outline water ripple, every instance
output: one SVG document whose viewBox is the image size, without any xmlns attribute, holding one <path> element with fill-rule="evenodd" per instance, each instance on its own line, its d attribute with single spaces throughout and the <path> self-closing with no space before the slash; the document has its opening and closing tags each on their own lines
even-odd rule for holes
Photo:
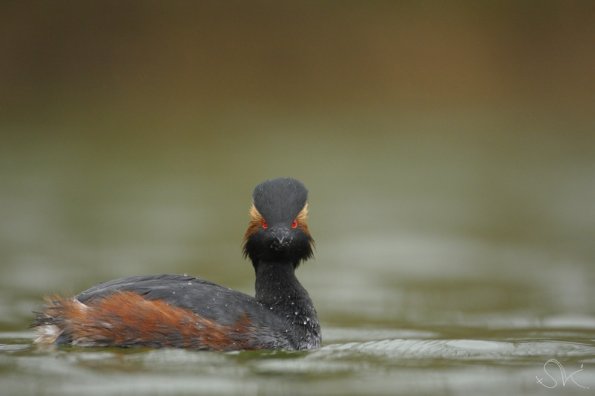
<svg viewBox="0 0 595 396">
<path fill-rule="evenodd" d="M 326 346 L 311 356 L 315 358 L 318 354 L 324 357 L 342 357 L 348 354 L 364 354 L 395 359 L 443 359 L 478 360 L 497 359 L 501 360 L 521 358 L 565 357 L 586 358 L 595 357 L 595 347 L 578 343 L 555 341 L 525 341 L 513 342 L 465 339 L 453 340 L 422 340 L 400 339 L 385 339 L 385 340 L 362 342 L 354 342 L 339 344 L 333 344 Z"/>
</svg>

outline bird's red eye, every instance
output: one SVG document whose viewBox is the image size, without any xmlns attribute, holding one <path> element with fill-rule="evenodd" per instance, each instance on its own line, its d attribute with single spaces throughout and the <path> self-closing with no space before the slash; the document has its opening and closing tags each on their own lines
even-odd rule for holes
<svg viewBox="0 0 595 396">
<path fill-rule="evenodd" d="M 267 222 L 263 220 L 261 224 L 263 229 L 267 229 L 268 227 L 268 226 Z"/>
<path fill-rule="evenodd" d="M 294 220 L 293 221 L 291 225 L 291 228 L 295 229 L 296 227 L 297 229 L 298 223 L 297 219 L 296 219 Z"/>
</svg>

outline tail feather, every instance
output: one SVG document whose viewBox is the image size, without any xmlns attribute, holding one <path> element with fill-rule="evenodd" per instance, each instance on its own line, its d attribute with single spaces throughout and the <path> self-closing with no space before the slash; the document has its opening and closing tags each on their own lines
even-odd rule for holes
<svg viewBox="0 0 595 396">
<path fill-rule="evenodd" d="M 33 343 L 40 344 L 47 344 L 62 343 L 62 341 L 69 338 L 65 331 L 67 329 L 66 322 L 66 312 L 77 300 L 70 298 L 65 298 L 56 295 L 44 298 L 46 303 L 41 311 L 35 312 L 35 318 L 30 327 L 35 328 L 37 332 L 37 336 Z"/>
</svg>

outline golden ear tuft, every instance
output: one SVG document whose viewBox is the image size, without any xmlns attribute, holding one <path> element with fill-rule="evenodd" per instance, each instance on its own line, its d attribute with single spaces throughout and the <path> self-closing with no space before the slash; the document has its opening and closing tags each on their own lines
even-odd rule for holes
<svg viewBox="0 0 595 396">
<path fill-rule="evenodd" d="M 264 221 L 263 217 L 253 204 L 249 209 L 250 221 L 248 227 L 244 235 L 244 242 L 252 235 L 257 232 L 262 225 Z"/>
<path fill-rule="evenodd" d="M 250 207 L 249 213 L 251 220 L 251 221 L 255 221 L 259 223 L 263 221 L 264 219 L 262 215 L 260 213 L 256 208 L 254 204 Z"/>
<path fill-rule="evenodd" d="M 298 222 L 299 223 L 304 223 L 307 221 L 308 215 L 308 203 L 306 203 L 303 208 L 298 214 L 296 218 Z"/>
</svg>

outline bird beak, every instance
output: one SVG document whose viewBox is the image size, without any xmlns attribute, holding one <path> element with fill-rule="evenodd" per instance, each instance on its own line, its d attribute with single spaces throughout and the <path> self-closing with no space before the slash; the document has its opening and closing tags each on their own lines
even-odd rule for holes
<svg viewBox="0 0 595 396">
<path fill-rule="evenodd" d="M 293 238 L 291 234 L 291 230 L 286 226 L 282 225 L 278 225 L 270 228 L 269 232 L 272 238 L 272 243 L 271 247 L 272 247 L 276 250 L 280 250 L 287 247 L 290 243 Z"/>
</svg>

